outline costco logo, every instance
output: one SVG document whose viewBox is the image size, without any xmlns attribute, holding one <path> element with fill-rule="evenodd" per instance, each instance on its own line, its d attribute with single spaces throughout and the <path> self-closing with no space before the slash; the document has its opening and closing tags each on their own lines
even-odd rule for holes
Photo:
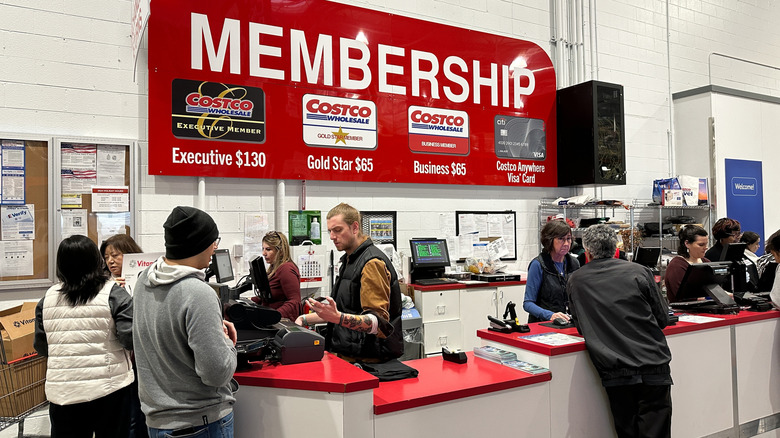
<svg viewBox="0 0 780 438">
<path fill-rule="evenodd" d="M 408 111 L 408 130 L 410 151 L 429 154 L 434 153 L 450 155 L 469 155 L 469 118 L 467 112 L 447 109 L 429 107 L 409 106 Z"/>
</svg>

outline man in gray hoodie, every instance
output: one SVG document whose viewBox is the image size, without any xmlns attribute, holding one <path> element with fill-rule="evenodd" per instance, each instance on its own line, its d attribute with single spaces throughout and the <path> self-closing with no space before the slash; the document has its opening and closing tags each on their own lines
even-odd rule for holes
<svg viewBox="0 0 780 438">
<path fill-rule="evenodd" d="M 134 294 L 134 318 L 133 337 L 139 382 L 139 395 L 151 438 L 167 434 L 193 436 L 199 432 L 207 436 L 233 437 L 233 418 L 232 407 L 235 399 L 229 386 L 236 367 L 236 333 L 231 323 L 223 321 L 220 301 L 212 288 L 205 283 L 205 270 L 219 241 L 219 232 L 216 224 L 208 214 L 195 208 L 178 206 L 174 208 L 164 224 L 166 254 L 139 275 Z"/>
</svg>

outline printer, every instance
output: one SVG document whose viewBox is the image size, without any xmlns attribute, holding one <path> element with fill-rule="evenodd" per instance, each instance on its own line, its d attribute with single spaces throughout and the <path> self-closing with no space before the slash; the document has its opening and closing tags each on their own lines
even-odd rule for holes
<svg viewBox="0 0 780 438">
<path fill-rule="evenodd" d="M 284 365 L 316 361 L 321 360 L 324 354 L 324 337 L 313 331 L 300 327 L 287 319 L 282 319 L 278 311 L 257 304 L 247 299 L 229 300 L 225 310 L 225 317 L 233 323 L 237 331 L 238 341 L 236 346 L 239 362 L 239 368 L 246 367 L 250 361 L 270 360 L 279 362 Z"/>
</svg>

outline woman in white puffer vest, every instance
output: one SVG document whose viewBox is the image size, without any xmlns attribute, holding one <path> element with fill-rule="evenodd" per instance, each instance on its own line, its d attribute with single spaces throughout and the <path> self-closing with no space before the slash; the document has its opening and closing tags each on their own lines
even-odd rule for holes
<svg viewBox="0 0 780 438">
<path fill-rule="evenodd" d="M 103 266 L 104 260 L 96 244 L 86 236 L 74 235 L 62 241 L 57 252 L 56 269 L 60 283 L 51 287 L 37 305 L 34 347 L 38 353 L 48 358 L 45 391 L 50 404 L 51 437 L 81 436 L 110 437 L 127 437 L 129 427 L 130 385 L 134 380 L 129 350 L 132 350 L 132 299 L 126 291 L 108 278 Z"/>
</svg>

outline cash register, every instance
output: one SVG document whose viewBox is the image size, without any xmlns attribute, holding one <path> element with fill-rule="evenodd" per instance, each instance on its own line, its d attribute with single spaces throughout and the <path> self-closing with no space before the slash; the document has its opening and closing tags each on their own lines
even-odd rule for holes
<svg viewBox="0 0 780 438">
<path fill-rule="evenodd" d="M 731 296 L 723 289 L 722 285 L 729 281 L 731 275 L 730 268 L 732 263 L 720 261 L 694 264 L 689 265 L 683 277 L 676 295 L 677 301 L 669 304 L 674 310 L 695 313 L 734 314 L 739 312 L 740 308 Z"/>
<path fill-rule="evenodd" d="M 735 300 L 739 305 L 747 307 L 754 311 L 767 311 L 773 308 L 772 304 L 768 299 L 768 294 L 760 292 L 761 288 L 759 282 L 758 273 L 755 265 L 744 256 L 744 253 L 747 245 L 744 243 L 725 244 L 720 256 L 720 260 L 726 262 L 730 262 L 730 281 L 723 285 L 725 289 L 732 292 Z"/>
<path fill-rule="evenodd" d="M 324 339 L 320 334 L 300 327 L 287 319 L 282 319 L 279 311 L 255 303 L 249 299 L 240 297 L 244 291 L 254 290 L 255 295 L 270 299 L 270 286 L 262 256 L 250 261 L 250 274 L 234 287 L 230 287 L 223 282 L 234 279 L 227 250 L 216 250 L 207 272 L 207 280 L 212 275 L 217 276 L 217 283 L 209 283 L 219 295 L 223 310 L 223 317 L 233 323 L 236 329 L 238 340 L 236 346 L 238 356 L 239 368 L 246 367 L 250 361 L 269 360 L 287 364 L 320 361 L 324 354 Z M 223 257 L 227 257 L 226 264 Z"/>
<path fill-rule="evenodd" d="M 412 283 L 425 286 L 457 283 L 456 279 L 444 278 L 445 267 L 450 266 L 450 260 L 446 240 L 433 238 L 419 238 L 410 240 L 410 244 L 412 256 L 410 275 Z"/>
</svg>

